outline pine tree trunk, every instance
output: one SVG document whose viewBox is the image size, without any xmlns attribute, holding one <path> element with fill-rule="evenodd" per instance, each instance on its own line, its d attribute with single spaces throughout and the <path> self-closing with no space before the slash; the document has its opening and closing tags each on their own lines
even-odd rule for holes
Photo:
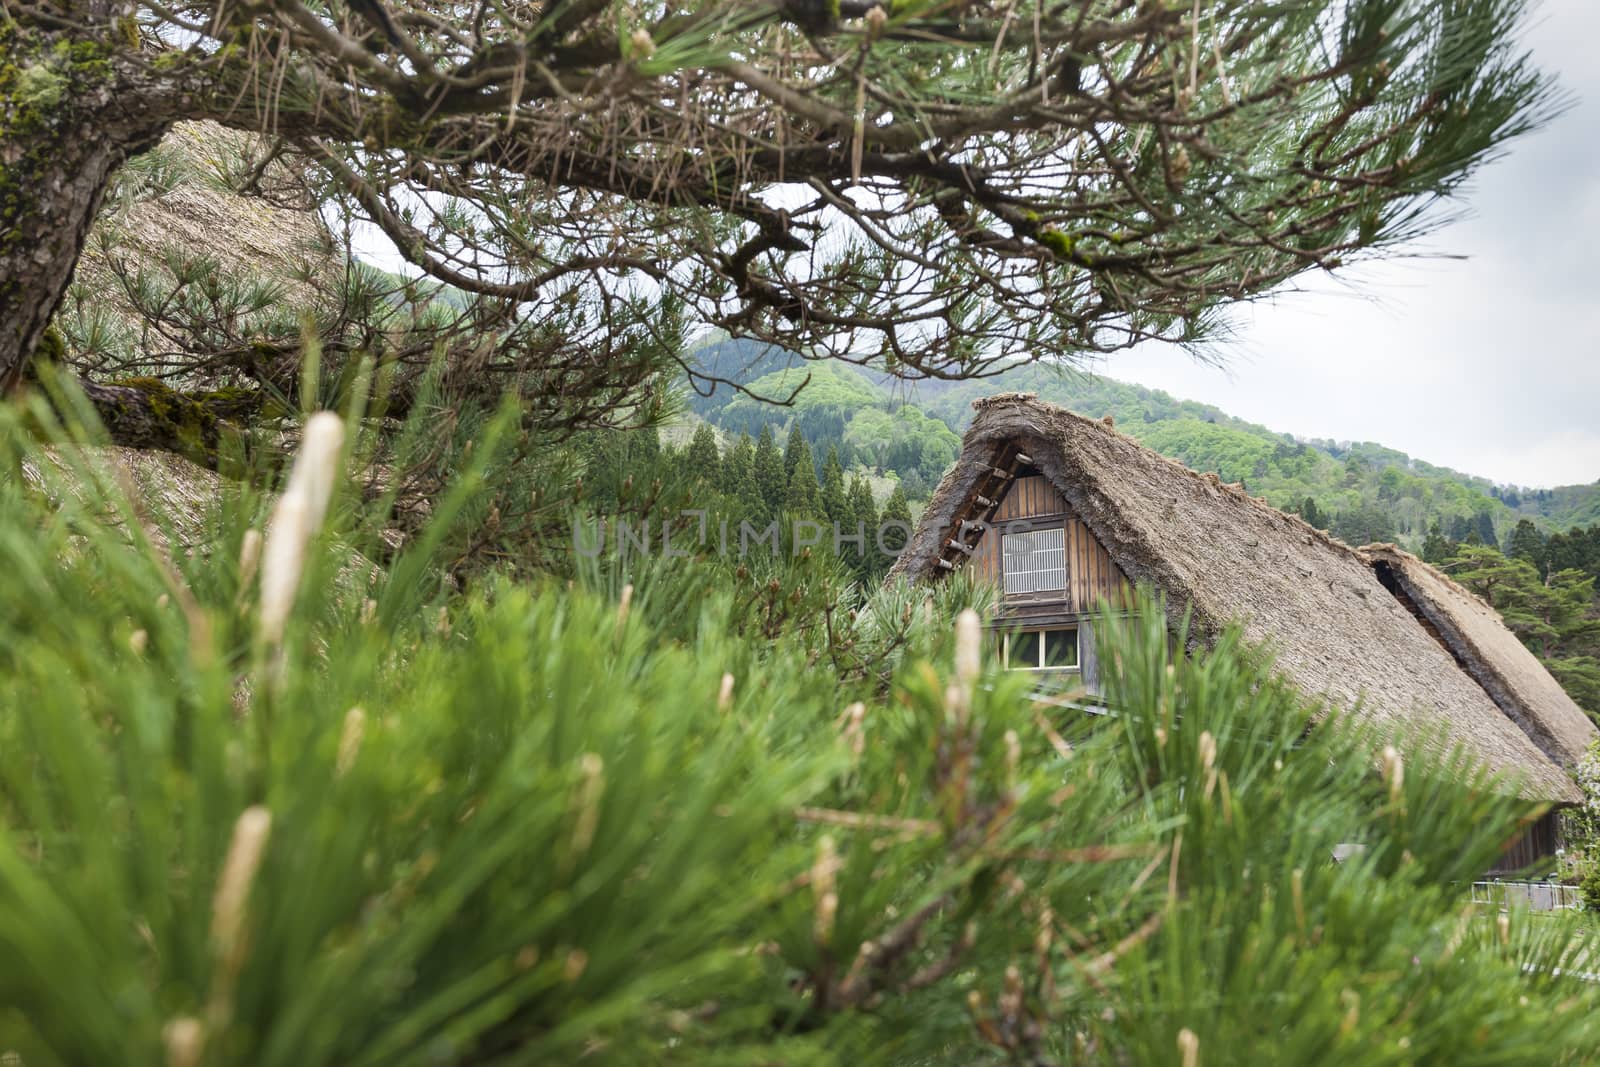
<svg viewBox="0 0 1600 1067">
<path fill-rule="evenodd" d="M 14 24 L 0 27 L 0 393 L 14 387 L 25 371 L 67 289 L 87 235 L 114 173 L 126 159 L 155 145 L 172 119 L 140 74 L 126 74 L 115 46 L 24 30 Z"/>
</svg>

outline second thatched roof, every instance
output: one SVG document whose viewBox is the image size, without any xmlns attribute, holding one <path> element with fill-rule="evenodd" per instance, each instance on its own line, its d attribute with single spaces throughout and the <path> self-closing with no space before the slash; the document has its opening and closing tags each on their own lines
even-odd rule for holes
<svg viewBox="0 0 1600 1067">
<path fill-rule="evenodd" d="M 1490 605 L 1427 563 L 1393 545 L 1383 544 L 1360 548 L 1361 555 L 1372 563 L 1379 577 L 1453 653 L 1462 669 L 1477 681 L 1501 709 L 1551 759 L 1567 768 L 1575 765 L 1600 732 L 1532 652 L 1506 627 L 1500 616 Z"/>
<path fill-rule="evenodd" d="M 1340 708 L 1355 708 L 1384 725 L 1413 732 L 1435 746 L 1459 746 L 1492 772 L 1520 781 L 1524 796 L 1561 803 L 1576 803 L 1581 795 L 1564 768 L 1585 732 L 1564 713 L 1553 716 L 1563 740 L 1545 752 L 1460 664 L 1455 653 L 1381 583 L 1370 560 L 1361 553 L 1211 475 L 1198 475 L 1110 427 L 1037 400 L 1030 394 L 1006 394 L 979 401 L 959 459 L 936 491 L 893 574 L 920 579 L 937 575 L 941 548 L 972 509 L 977 484 L 1007 446 L 1023 450 L 1132 581 L 1162 590 L 1174 615 L 1190 609 L 1193 628 L 1204 638 L 1237 621 L 1248 638 L 1274 649 L 1279 670 L 1302 691 Z M 1519 663 L 1517 691 L 1529 707 L 1547 708 L 1552 697 Z"/>
</svg>

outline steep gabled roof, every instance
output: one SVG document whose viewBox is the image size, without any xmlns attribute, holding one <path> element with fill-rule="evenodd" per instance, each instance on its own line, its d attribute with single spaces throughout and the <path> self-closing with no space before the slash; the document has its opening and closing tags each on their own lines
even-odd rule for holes
<svg viewBox="0 0 1600 1067">
<path fill-rule="evenodd" d="M 1192 610 L 1192 628 L 1204 639 L 1236 620 L 1249 638 L 1275 650 L 1279 670 L 1302 691 L 1387 725 L 1413 728 L 1433 744 L 1458 744 L 1491 771 L 1522 779 L 1525 796 L 1564 803 L 1581 799 L 1573 780 L 1501 710 L 1477 681 L 1462 670 L 1453 654 L 1380 582 L 1369 560 L 1354 549 L 1210 475 L 1199 475 L 1103 424 L 1039 401 L 1030 394 L 1005 394 L 976 402 L 977 414 L 965 436 L 961 456 L 938 488 L 892 574 L 921 580 L 939 574 L 946 544 L 963 520 L 980 513 L 977 489 L 1003 455 L 1020 449 L 1051 482 L 1131 580 L 1164 591 L 1173 615 Z"/>
<path fill-rule="evenodd" d="M 1435 568 L 1394 545 L 1366 545 L 1359 552 L 1376 567 L 1381 581 L 1391 582 L 1449 648 L 1461 666 L 1544 753 L 1562 766 L 1573 767 L 1600 732 L 1532 652 L 1511 632 L 1491 606 Z"/>
</svg>

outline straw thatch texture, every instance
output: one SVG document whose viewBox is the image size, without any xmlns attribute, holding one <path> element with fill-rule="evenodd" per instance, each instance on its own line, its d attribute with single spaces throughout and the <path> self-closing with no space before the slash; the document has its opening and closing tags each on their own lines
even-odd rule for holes
<svg viewBox="0 0 1600 1067">
<path fill-rule="evenodd" d="M 1355 550 L 1219 480 L 1194 473 L 1106 425 L 1038 401 L 1029 394 L 1007 394 L 978 402 L 978 414 L 965 435 L 961 457 L 939 486 L 892 575 L 926 579 L 936 572 L 939 547 L 970 506 L 973 485 L 1007 442 L 1023 448 L 1132 580 L 1164 592 L 1174 619 L 1190 608 L 1193 627 L 1202 639 L 1236 620 L 1250 639 L 1273 648 L 1280 671 L 1301 690 L 1340 708 L 1354 708 L 1383 726 L 1416 731 L 1431 747 L 1459 746 L 1491 771 L 1521 781 L 1523 794 L 1542 800 L 1576 802 L 1577 787 L 1500 709 L 1444 648 L 1378 580 L 1371 567 Z"/>
<path fill-rule="evenodd" d="M 42 448 L 22 463 L 21 475 L 27 485 L 57 505 L 70 499 L 89 506 L 89 516 L 104 526 L 126 533 L 125 516 L 128 511 L 155 548 L 168 557 L 209 554 L 218 548 L 218 511 L 240 487 L 212 471 L 171 452 L 110 446 L 71 445 Z M 333 582 L 342 595 L 366 597 L 382 579 L 383 569 L 362 553 L 347 548 Z M 387 531 L 380 535 L 391 548 L 399 547 L 400 537 Z M 261 513 L 271 514 L 270 500 Z"/>
<path fill-rule="evenodd" d="M 263 139 L 206 122 L 178 123 L 141 162 L 149 171 L 126 170 L 87 241 L 62 314 L 98 314 L 119 322 L 140 358 L 171 351 L 173 341 L 153 331 L 128 294 L 121 276 L 144 276 L 165 292 L 177 285 L 174 269 L 198 257 L 213 257 L 217 279 L 267 281 L 278 287 L 285 328 L 293 330 L 299 314 L 329 309 L 338 296 L 336 283 L 345 260 L 293 167 L 281 161 L 266 166 L 256 183 L 263 196 L 239 195 L 229 185 L 261 155 Z"/>
<path fill-rule="evenodd" d="M 1508 716 L 1552 759 L 1568 768 L 1576 764 L 1600 731 L 1526 646 L 1505 625 L 1496 611 L 1474 594 L 1428 564 L 1393 545 L 1369 545 L 1359 551 L 1375 565 L 1380 565 L 1456 656 L 1463 669 L 1476 679 Z"/>
<path fill-rule="evenodd" d="M 24 460 L 22 474 L 28 484 L 57 499 L 66 493 L 81 501 L 99 501 L 100 494 L 88 490 L 78 472 L 86 467 L 103 485 L 124 497 L 150 539 L 165 551 L 186 551 L 209 544 L 213 534 L 209 516 L 231 484 L 216 473 L 170 452 L 141 450 L 111 446 L 70 446 L 70 450 L 59 447 L 39 450 L 38 458 L 49 463 L 52 469 L 41 469 L 39 459 Z M 97 518 L 104 523 L 120 527 L 123 518 L 115 509 L 97 506 Z"/>
</svg>

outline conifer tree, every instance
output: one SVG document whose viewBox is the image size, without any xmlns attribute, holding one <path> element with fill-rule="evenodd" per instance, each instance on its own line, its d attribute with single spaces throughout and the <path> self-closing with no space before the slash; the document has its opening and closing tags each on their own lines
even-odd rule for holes
<svg viewBox="0 0 1600 1067">
<path fill-rule="evenodd" d="M 841 524 L 851 536 L 860 530 L 865 541 L 851 562 L 853 570 L 859 580 L 869 581 L 883 574 L 891 563 L 879 550 L 876 542 L 879 520 L 874 499 L 869 484 L 864 476 L 857 474 L 851 481 Z"/>
<path fill-rule="evenodd" d="M 755 443 L 747 433 L 741 435 L 735 445 L 726 451 L 722 465 L 722 491 L 729 504 L 742 512 L 742 517 L 756 518 L 762 510 L 761 496 L 755 477 Z"/>
<path fill-rule="evenodd" d="M 776 446 L 770 424 L 765 424 L 756 442 L 752 460 L 752 470 L 755 488 L 760 502 L 759 518 L 765 521 L 776 517 L 784 506 L 787 488 L 785 478 L 783 457 Z"/>
<path fill-rule="evenodd" d="M 913 528 L 912 517 L 909 502 L 902 486 L 897 484 L 885 502 L 880 518 L 880 525 L 884 527 L 883 536 L 883 545 L 891 553 L 901 551 L 909 541 L 909 531 Z M 890 529 L 891 523 L 898 524 Z"/>
<path fill-rule="evenodd" d="M 1548 569 L 1553 572 L 1569 569 L 1577 570 L 1600 580 L 1600 522 L 1586 528 L 1575 526 L 1566 532 L 1553 534 L 1547 543 Z"/>
<path fill-rule="evenodd" d="M 809 454 L 806 440 L 801 430 L 799 417 L 792 421 L 783 454 L 784 476 L 785 483 L 787 486 L 793 477 L 796 466 L 800 459 L 803 449 Z"/>
<path fill-rule="evenodd" d="M 1507 540 L 1505 553 L 1508 558 L 1525 560 L 1533 564 L 1541 578 L 1545 577 L 1547 569 L 1547 545 L 1544 537 L 1530 519 L 1522 518 L 1516 525 Z"/>
<path fill-rule="evenodd" d="M 1444 536 L 1439 519 L 1435 518 L 1429 527 L 1422 548 L 1421 557 L 1424 561 L 1436 566 L 1442 566 L 1455 554 L 1459 546 Z"/>
<path fill-rule="evenodd" d="M 658 431 L 653 426 L 621 432 L 593 431 L 585 435 L 583 452 L 587 454 L 585 484 L 592 499 L 606 505 L 614 506 L 636 496 L 655 477 L 661 456 L 661 446 Z"/>
<path fill-rule="evenodd" d="M 837 445 L 830 444 L 823 467 L 823 475 L 820 490 L 820 500 L 822 511 L 830 522 L 853 527 L 855 520 L 850 514 L 849 503 L 843 468 L 839 458 Z"/>
<path fill-rule="evenodd" d="M 1486 546 L 1497 547 L 1499 543 L 1496 533 L 1492 513 L 1486 508 L 1478 511 L 1474 517 L 1475 531 L 1480 543 Z"/>
<path fill-rule="evenodd" d="M 716 486 L 721 476 L 721 463 L 715 432 L 709 423 L 702 422 L 694 433 L 684 458 L 692 478 L 704 485 Z"/>
<path fill-rule="evenodd" d="M 784 491 L 784 509 L 795 517 L 810 520 L 827 517 L 822 510 L 822 493 L 816 481 L 816 465 L 811 460 L 811 446 L 805 444 L 805 438 L 797 436 L 800 430 L 796 429 L 794 433 L 789 435 L 789 449 L 784 457 L 784 463 L 789 469 L 789 483 Z M 795 454 L 790 462 L 789 451 Z"/>
</svg>

